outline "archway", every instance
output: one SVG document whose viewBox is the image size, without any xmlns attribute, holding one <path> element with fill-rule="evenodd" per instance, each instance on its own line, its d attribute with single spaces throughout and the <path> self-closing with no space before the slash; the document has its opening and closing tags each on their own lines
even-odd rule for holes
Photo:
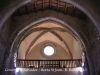
<svg viewBox="0 0 100 75">
<path fill-rule="evenodd" d="M 11 67 L 11 65 L 14 67 L 14 65 L 12 65 L 13 64 L 15 63 L 16 66 L 16 54 L 18 52 L 18 50 L 21 43 L 26 37 L 32 33 L 32 29 L 31 28 L 39 24 L 46 21 L 49 21 L 50 20 L 51 22 L 55 22 L 63 27 L 66 27 L 67 30 L 64 30 L 62 29 L 62 31 L 66 31 L 69 32 L 78 42 L 80 44 L 80 46 L 84 53 L 87 53 L 85 51 L 86 50 L 86 46 L 84 45 L 84 42 L 81 40 L 81 38 L 79 34 L 77 34 L 77 32 L 65 22 L 63 21 L 54 17 L 46 17 L 46 18 L 42 18 L 42 19 L 40 19 L 32 23 L 24 28 L 18 34 L 12 45 L 12 47 L 11 47 L 11 52 L 12 52 L 11 57 L 9 60 L 12 59 L 12 64 L 10 63 L 11 64 L 10 67 Z M 33 32 L 38 31 L 38 29 L 33 29 Z M 61 39 L 64 42 L 61 38 L 60 36 L 59 39 Z M 46 28 L 43 28 L 44 31 Z M 41 28 L 39 28 L 39 30 L 41 30 Z M 59 30 L 59 28 L 57 28 L 57 30 Z M 51 28 L 53 30 L 53 28 Z M 54 30 L 56 30 L 56 28 Z M 58 37 L 58 35 L 56 35 Z M 13 56 L 15 56 L 15 58 Z M 13 61 L 14 59 L 15 61 Z M 49 29 L 49 30 L 51 30 Z M 30 46 L 30 47 L 32 47 Z M 47 30 L 48 31 L 48 30 Z M 24 33 L 24 34 L 23 34 Z M 34 43 L 33 43 L 34 44 Z M 64 43 L 65 44 L 65 43 Z M 70 52 L 69 52 L 70 53 Z"/>
<path fill-rule="evenodd" d="M 14 4 L 11 6 L 7 5 L 9 6 L 8 10 L 6 10 L 6 11 L 3 15 L 0 22 L 1 27 L 2 27 L 4 23 L 16 10 L 20 7 L 24 5 L 33 1 L 35 0 L 31 0 L 25 1 L 24 0 L 22 1 L 18 0 L 18 2 L 11 2 Z M 93 23 L 99 31 L 98 27 L 99 28 L 98 24 L 100 23 L 98 21 L 97 18 L 94 18 L 96 17 L 92 14 L 93 13 L 88 10 L 90 9 L 85 8 L 87 7 L 80 5 L 82 4 L 77 1 L 67 0 L 62 0 L 69 3 L 73 5 L 85 13 Z M 87 3 L 87 5 L 88 5 L 88 4 Z M 94 6 L 94 8 L 95 8 L 95 7 Z"/>
<path fill-rule="evenodd" d="M 1 24 L 3 22 L 2 20 Z"/>
</svg>

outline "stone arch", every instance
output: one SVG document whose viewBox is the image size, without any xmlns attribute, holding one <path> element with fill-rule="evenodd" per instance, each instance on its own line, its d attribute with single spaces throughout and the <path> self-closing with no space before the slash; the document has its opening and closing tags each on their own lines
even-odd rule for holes
<svg viewBox="0 0 100 75">
<path fill-rule="evenodd" d="M 68 0 L 63 0 L 70 3 L 76 6 L 76 7 L 82 10 L 91 20 L 94 24 L 94 27 L 95 25 L 98 30 L 99 31 L 100 31 L 99 28 L 100 28 L 99 25 L 100 23 L 98 19 L 97 18 L 96 16 L 95 18 L 95 14 L 94 16 L 92 12 L 88 10 L 89 9 L 84 7 L 86 6 L 82 6 L 81 3 L 77 2 L 78 1 Z M 12 8 L 11 8 L 6 11 L 8 13 L 4 13 L 3 16 L 0 16 L 1 17 L 0 20 L 0 27 L 1 25 L 0 29 L 1 29 L 5 21 L 9 18 L 16 9 L 25 4 L 29 2 L 31 2 L 31 0 L 28 0 L 24 2 L 24 0 L 20 1 L 15 4 L 14 2 L 15 5 L 10 7 L 14 7 Z M 16 8 L 16 6 L 17 6 L 17 7 Z M 87 5 L 87 7 L 88 7 L 88 6 Z M 82 8 L 83 9 L 81 9 L 81 8 Z M 3 30 L 1 30 L 1 31 L 2 31 Z"/>
<path fill-rule="evenodd" d="M 34 25 L 37 24 L 38 22 L 43 22 L 47 20 L 51 20 L 60 23 L 62 26 L 66 27 L 69 33 L 73 35 L 79 43 L 81 45 L 82 50 L 85 50 L 83 52 L 86 53 L 86 51 L 87 49 L 83 40 L 82 40 L 81 36 L 71 27 L 67 23 L 62 21 L 63 21 L 54 17 L 50 17 L 50 16 L 49 17 L 45 17 L 45 18 L 40 19 L 32 23 L 21 30 L 16 36 L 16 38 L 14 40 L 11 48 L 11 51 L 10 51 L 11 53 L 10 53 L 10 57 L 9 57 L 8 61 L 13 62 L 9 64 L 9 68 L 12 68 L 12 66 L 14 67 L 14 63 L 16 63 L 16 53 L 18 49 L 23 38 L 25 38 L 25 35 L 23 35 L 19 38 L 19 36 L 22 32 L 24 32 L 25 30 L 33 26 Z M 17 44 L 16 41 L 17 39 L 19 39 L 19 41 L 17 41 Z M 13 60 L 15 60 L 14 62 Z M 16 43 L 16 44 L 15 44 Z M 15 49 L 15 50 L 14 49 Z M 14 51 L 13 50 L 14 50 Z M 86 54 L 87 55 L 87 54 Z M 13 64 L 13 65 L 12 65 Z"/>
<path fill-rule="evenodd" d="M 16 8 L 17 4 L 13 7 L 13 9 L 11 9 L 11 11 L 7 12 L 7 14 L 4 15 L 4 17 L 1 20 L 0 22 L 1 22 L 1 25 L 3 25 L 4 22 L 7 20 L 8 17 L 10 17 L 11 14 L 18 8 L 22 5 L 26 4 L 26 3 L 31 2 L 31 0 L 27 0 L 25 3 L 24 0 L 22 1 L 22 3 L 21 2 L 18 4 L 18 7 Z M 98 23 L 97 20 L 95 19 L 95 17 L 92 16 L 92 14 L 90 15 L 90 13 L 89 12 L 87 12 L 88 10 L 85 9 L 85 8 L 83 8 L 81 5 L 78 5 L 78 3 L 77 2 L 75 3 L 73 1 L 67 1 L 72 4 L 81 9 L 81 7 L 85 13 L 90 17 L 91 20 L 92 20 L 95 25 L 98 25 Z M 100 28 L 97 26 L 97 28 Z M 63 0 L 66 1 L 66 0 Z M 80 7 L 79 7 L 80 6 Z M 10 14 L 10 15 L 9 15 Z"/>
<path fill-rule="evenodd" d="M 10 52 L 15 52 L 18 50 L 19 46 L 22 41 L 26 36 L 27 32 L 25 33 L 23 34 L 25 35 L 21 35 L 23 36 L 19 38 L 19 35 L 27 29 L 28 29 L 33 26 L 39 23 L 49 20 L 53 21 L 58 23 L 64 27 L 66 27 L 66 28 L 71 35 L 77 40 L 82 48 L 82 50 L 85 50 L 82 52 L 86 52 L 86 47 L 80 35 L 70 26 L 65 22 L 57 18 L 53 17 L 48 16 L 50 17 L 45 17 L 38 20 L 32 23 L 25 27 L 20 31 L 19 32 L 16 36 L 16 37 L 13 42 L 11 47 Z M 20 39 L 17 41 L 15 40 Z M 16 41 L 17 43 L 15 46 Z M 19 41 L 19 42 L 18 43 L 18 41 Z M 15 51 L 13 51 L 13 50 L 14 50 Z"/>
<path fill-rule="evenodd" d="M 34 1 L 34 0 L 26 0 L 26 1 L 25 0 L 18 0 L 18 2 L 15 3 L 13 1 L 12 3 L 14 3 L 14 5 L 13 6 L 9 6 L 7 7 L 8 8 L 8 10 L 6 10 L 6 12 L 4 12 L 2 11 L 4 13 L 3 16 L 1 17 L 1 19 L 0 19 L 0 28 L 2 28 L 2 27 L 4 23 L 14 13 L 14 11 L 16 11 L 20 7 L 28 3 Z M 73 1 L 73 0 L 62 0 L 71 4 L 73 5 L 85 13 L 94 24 L 99 31 L 99 28 L 100 28 L 99 25 L 100 23 L 99 22 L 98 19 L 95 17 L 95 15 L 93 15 L 93 13 L 91 11 L 89 11 L 89 9 L 86 8 L 86 7 L 81 5 L 82 4 L 76 1 Z M 5 11 L 5 10 L 4 11 Z M 1 30 L 2 30 L 2 29 Z"/>
</svg>

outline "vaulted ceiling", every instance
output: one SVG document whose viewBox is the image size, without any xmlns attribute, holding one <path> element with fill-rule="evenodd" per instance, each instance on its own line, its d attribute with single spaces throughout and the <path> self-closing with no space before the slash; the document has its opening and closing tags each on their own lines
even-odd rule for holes
<svg viewBox="0 0 100 75">
<path fill-rule="evenodd" d="M 81 57 L 82 51 L 80 46 L 76 39 L 68 32 L 66 28 L 65 28 L 59 24 L 55 22 L 51 21 L 46 21 L 30 28 L 26 38 L 21 42 L 18 52 L 18 58 L 21 59 L 48 59 L 44 57 L 43 56 L 41 52 L 42 48 L 46 43 L 53 44 L 55 45 L 57 51 L 55 57 L 52 58 L 57 59 L 61 58 L 63 59 L 67 58 L 65 59 L 80 59 Z"/>
<path fill-rule="evenodd" d="M 55 45 L 58 51 L 58 53 L 54 58 L 54 59 L 58 59 L 62 57 L 62 58 L 71 59 L 81 59 L 82 49 L 79 43 L 74 37 L 74 35 L 70 34 L 70 32 L 64 27 L 60 24 L 56 22 L 50 21 L 51 20 L 47 21 L 46 21 L 42 23 L 40 23 L 37 25 L 35 25 L 27 30 L 27 34 L 23 37 L 25 37 L 21 43 L 19 47 L 18 54 L 18 58 L 21 59 L 48 59 L 44 57 L 43 56 L 41 53 L 41 49 L 42 49 L 41 47 L 46 43 L 50 43 Z M 13 24 L 11 25 L 16 25 L 11 29 L 15 30 L 15 28 L 20 27 L 20 24 L 21 22 L 19 20 L 17 21 L 16 19 L 21 19 L 25 18 L 24 15 L 30 15 L 32 17 L 30 14 L 34 15 L 34 13 L 38 15 L 38 14 L 38 13 L 42 11 L 43 12 L 45 12 L 45 10 L 48 10 L 52 12 L 53 10 L 57 12 L 63 13 L 65 15 L 71 16 L 71 18 L 78 19 L 79 20 L 80 18 L 83 23 L 86 19 L 87 18 L 85 14 L 80 10 L 74 6 L 70 4 L 60 0 L 37 0 L 35 1 L 34 1 L 23 6 L 18 9 L 12 16 L 16 22 L 13 22 L 17 24 Z M 22 21 L 23 24 L 28 23 L 23 20 Z M 75 22 L 78 24 L 77 26 L 81 25 L 79 21 L 77 22 L 79 23 Z M 78 29 L 76 26 L 74 26 L 74 21 L 72 26 L 75 27 Z M 24 20 L 28 20 L 30 19 L 26 19 Z M 20 35 L 22 35 L 25 33 L 23 32 L 24 33 Z M 39 14 L 40 15 L 42 15 L 43 14 Z M 71 21 L 73 19 L 69 20 Z M 22 17 L 24 18 L 19 18 Z M 20 22 L 20 23 L 16 23 L 19 22 Z"/>
</svg>

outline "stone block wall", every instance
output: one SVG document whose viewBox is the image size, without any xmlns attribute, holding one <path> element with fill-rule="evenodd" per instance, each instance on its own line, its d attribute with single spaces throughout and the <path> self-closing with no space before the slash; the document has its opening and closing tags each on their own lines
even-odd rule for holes
<svg viewBox="0 0 100 75">
<path fill-rule="evenodd" d="M 1 75 L 3 66 L 4 60 L 5 62 L 4 58 L 5 54 L 6 44 L 2 37 L 0 35 L 0 75 Z"/>
<path fill-rule="evenodd" d="M 93 24 L 90 20 L 88 20 L 88 24 L 89 34 L 90 43 L 91 47 L 89 51 L 88 49 L 88 53 L 92 63 L 91 67 L 93 64 L 94 69 L 95 73 L 94 71 L 95 75 L 100 75 L 99 71 L 100 73 L 100 33 Z"/>
<path fill-rule="evenodd" d="M 10 17 L 4 24 L 2 28 L 1 36 L 5 42 L 8 42 L 8 40 L 10 36 L 9 34 L 11 33 L 9 33 L 10 31 L 11 19 Z"/>
<path fill-rule="evenodd" d="M 4 23 L 4 27 L 3 25 L 1 32 L 2 30 L 0 37 L 0 75 L 3 75 L 5 73 L 6 63 L 5 65 L 6 61 L 6 58 L 8 58 L 9 50 L 9 46 L 8 48 L 9 44 L 9 40 L 8 42 L 9 38 L 9 35 L 11 22 L 11 18 L 10 18 Z"/>
</svg>

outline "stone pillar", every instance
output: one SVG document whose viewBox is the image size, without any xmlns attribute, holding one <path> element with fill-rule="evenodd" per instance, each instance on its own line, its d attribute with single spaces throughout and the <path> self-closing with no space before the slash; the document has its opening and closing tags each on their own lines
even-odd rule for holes
<svg viewBox="0 0 100 75">
<path fill-rule="evenodd" d="M 91 66 L 93 66 L 94 70 L 91 71 L 94 71 L 95 74 L 93 75 L 98 75 L 98 74 L 100 70 L 100 33 L 98 29 L 97 31 L 97 29 L 91 21 L 89 19 L 88 23 L 89 35 L 89 39 L 91 47 L 89 51 L 88 50 L 89 58 L 90 56 L 89 63 L 91 60 Z M 91 73 L 91 75 L 92 75 L 92 74 Z"/>
<path fill-rule="evenodd" d="M 2 74 L 2 72 L 4 61 L 5 54 L 6 44 L 2 37 L 0 35 L 0 75 Z"/>
</svg>

